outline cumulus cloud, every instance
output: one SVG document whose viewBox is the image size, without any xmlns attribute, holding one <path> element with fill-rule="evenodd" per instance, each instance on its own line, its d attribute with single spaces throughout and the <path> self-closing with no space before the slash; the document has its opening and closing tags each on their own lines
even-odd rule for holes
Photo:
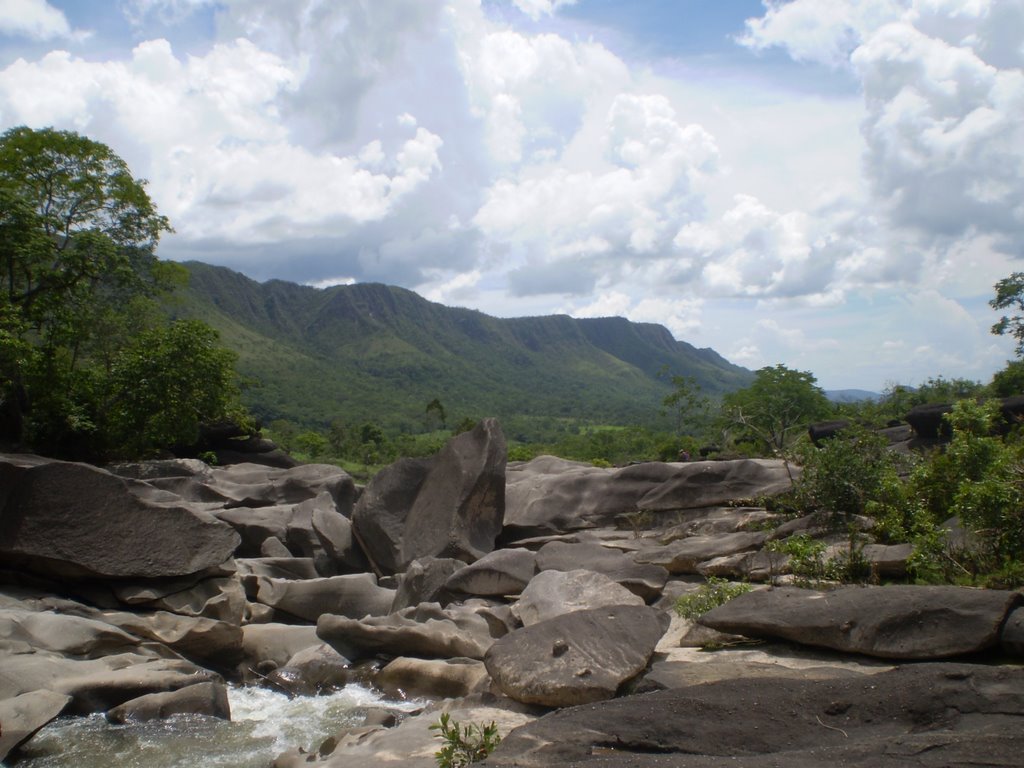
<svg viewBox="0 0 1024 768">
<path fill-rule="evenodd" d="M 586 276 L 586 257 L 615 253 L 619 257 L 657 257 L 669 246 L 680 222 L 692 217 L 702 207 L 695 185 L 703 175 L 713 172 L 718 152 L 712 136 L 697 125 L 681 125 L 666 98 L 660 95 L 619 94 L 612 103 L 606 115 L 603 140 L 605 167 L 575 171 L 560 167 L 523 170 L 518 177 L 500 179 L 489 190 L 473 222 L 489 237 L 524 245 L 547 260 L 569 259 L 583 268 L 574 272 L 585 283 L 594 281 Z"/>
<path fill-rule="evenodd" d="M 215 45 L 206 56 L 178 60 L 167 41 L 157 40 L 139 44 L 129 62 L 88 63 L 65 52 L 52 52 L 35 64 L 20 60 L 0 73 L 0 111 L 8 123 L 69 125 L 86 133 L 109 137 L 112 131 L 118 134 L 110 143 L 133 150 L 133 170 L 150 178 L 152 194 L 183 236 L 192 239 L 219 238 L 241 242 L 263 242 L 283 237 L 314 236 L 340 226 L 379 220 L 387 216 L 397 202 L 424 184 L 439 168 L 440 137 L 420 126 L 387 157 L 379 144 L 345 155 L 313 150 L 291 143 L 278 111 L 279 96 L 297 87 L 302 76 L 276 55 L 262 50 L 246 39 Z"/>
<path fill-rule="evenodd" d="M 535 21 L 546 15 L 553 15 L 559 7 L 575 5 L 579 0 L 513 0 L 513 3 L 525 14 Z"/>
<path fill-rule="evenodd" d="M 58 38 L 68 38 L 72 36 L 72 30 L 63 12 L 49 4 L 46 0 L 6 0 L 0 7 L 0 34 L 15 36 L 22 36 L 35 40 L 43 41 Z"/>
<path fill-rule="evenodd" d="M 742 43 L 755 49 L 781 45 L 796 60 L 851 67 L 862 84 L 868 114 L 862 128 L 867 147 L 865 170 L 878 203 L 895 226 L 911 228 L 932 242 L 982 234 L 997 236 L 1004 251 L 1013 248 L 1024 232 L 1024 139 L 1024 51 L 1019 33 L 1024 27 L 1023 0 L 796 0 L 786 3 L 766 0 L 766 15 L 749 21 Z"/>
</svg>

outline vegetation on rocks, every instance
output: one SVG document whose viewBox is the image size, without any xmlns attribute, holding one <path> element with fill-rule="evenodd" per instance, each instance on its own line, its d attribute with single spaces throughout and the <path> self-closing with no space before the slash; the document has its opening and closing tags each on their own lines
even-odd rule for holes
<svg viewBox="0 0 1024 768">
<path fill-rule="evenodd" d="M 751 585 L 743 583 L 733 583 L 721 578 L 709 577 L 696 591 L 679 597 L 674 606 L 676 611 L 681 617 L 689 619 L 696 619 L 716 607 L 722 605 L 732 599 L 751 590 Z"/>
<path fill-rule="evenodd" d="M 501 740 L 497 727 L 493 721 L 485 726 L 474 723 L 462 724 L 451 719 L 449 713 L 442 713 L 438 722 L 430 726 L 430 730 L 437 731 L 435 736 L 443 740 L 444 745 L 434 754 L 439 768 L 463 768 L 468 765 L 481 762 L 497 747 Z"/>
</svg>

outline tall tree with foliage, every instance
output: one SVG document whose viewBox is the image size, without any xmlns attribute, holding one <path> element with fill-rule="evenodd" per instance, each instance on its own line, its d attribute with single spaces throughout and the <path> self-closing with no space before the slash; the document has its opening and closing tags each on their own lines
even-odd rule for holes
<svg viewBox="0 0 1024 768">
<path fill-rule="evenodd" d="M 154 251 L 161 235 L 171 229 L 145 191 L 145 182 L 132 176 L 126 163 L 105 145 L 73 132 L 19 127 L 0 134 L 0 361 L 0 412 L 0 427 L 6 437 L 29 442 L 32 448 L 63 457 L 95 459 L 115 455 L 141 455 L 194 433 L 196 420 L 223 418 L 233 394 L 225 382 L 233 370 L 231 360 L 211 348 L 216 335 L 211 329 L 194 325 L 168 326 L 154 299 L 180 282 L 185 272 L 180 266 L 158 261 Z M 185 382 L 189 376 L 212 376 L 199 387 Z"/>
<path fill-rule="evenodd" d="M 812 373 L 794 370 L 780 364 L 773 367 L 766 367 L 757 371 L 754 382 L 748 387 L 726 395 L 723 399 L 721 412 L 724 425 L 738 432 L 740 438 L 757 442 L 769 453 L 778 453 L 785 449 L 797 434 L 805 429 L 809 423 L 830 416 L 831 405 Z"/>
</svg>

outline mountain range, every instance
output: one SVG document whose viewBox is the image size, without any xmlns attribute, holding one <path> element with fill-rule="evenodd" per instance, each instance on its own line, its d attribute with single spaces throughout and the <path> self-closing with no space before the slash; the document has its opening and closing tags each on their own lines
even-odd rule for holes
<svg viewBox="0 0 1024 768">
<path fill-rule="evenodd" d="M 711 398 L 749 384 L 754 375 L 708 348 L 700 349 L 677 339 L 662 325 L 632 322 L 619 317 L 580 319 L 562 315 L 500 319 L 478 311 L 437 305 L 404 288 L 370 283 L 318 288 L 276 280 L 260 283 L 227 268 L 188 261 L 189 283 L 171 310 L 174 315 L 201 318 L 219 331 L 223 344 L 238 353 L 238 370 L 249 382 L 242 399 L 265 423 L 279 418 L 310 427 L 322 427 L 337 419 L 347 423 L 371 422 L 396 431 L 420 431 L 427 403 L 438 398 L 451 420 L 495 416 L 522 429 L 559 420 L 588 421 L 597 424 L 667 426 L 661 401 L 672 390 L 670 375 L 690 376 Z"/>
</svg>

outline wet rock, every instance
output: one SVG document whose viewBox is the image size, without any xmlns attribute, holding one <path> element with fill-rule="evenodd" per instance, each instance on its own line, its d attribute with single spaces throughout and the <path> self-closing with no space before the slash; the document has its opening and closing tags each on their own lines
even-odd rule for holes
<svg viewBox="0 0 1024 768">
<path fill-rule="evenodd" d="M 230 710 L 226 688 L 223 684 L 215 682 L 203 682 L 173 691 L 149 694 L 135 698 L 113 708 L 106 713 L 106 718 L 110 723 L 121 724 L 129 722 L 144 722 L 156 719 L 164 719 L 179 714 L 200 715 L 230 720 Z"/>
</svg>

